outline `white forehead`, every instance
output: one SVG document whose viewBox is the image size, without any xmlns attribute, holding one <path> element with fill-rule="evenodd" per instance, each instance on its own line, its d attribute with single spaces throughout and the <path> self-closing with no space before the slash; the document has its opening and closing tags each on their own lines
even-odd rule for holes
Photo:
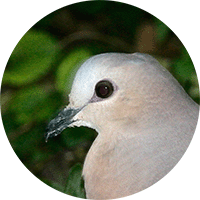
<svg viewBox="0 0 200 200">
<path fill-rule="evenodd" d="M 117 71 L 117 67 L 124 65 L 126 63 L 130 62 L 134 62 L 135 64 L 139 63 L 144 62 L 143 58 L 135 54 L 131 54 L 111 53 L 105 53 L 107 54 L 102 54 L 94 56 L 87 60 L 78 70 L 74 79 L 70 95 L 70 102 L 74 104 L 75 107 L 79 107 L 85 105 L 92 97 L 94 93 L 94 89 L 96 84 L 102 79 L 111 78 L 112 80 L 113 70 L 116 75 Z"/>
</svg>

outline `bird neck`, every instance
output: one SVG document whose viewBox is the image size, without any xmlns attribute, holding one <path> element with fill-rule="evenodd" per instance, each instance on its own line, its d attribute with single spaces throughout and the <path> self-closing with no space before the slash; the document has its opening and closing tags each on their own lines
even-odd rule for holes
<svg viewBox="0 0 200 200">
<path fill-rule="evenodd" d="M 117 198 L 138 192 L 150 186 L 159 180 L 171 170 L 175 166 L 182 156 L 190 142 L 192 137 L 192 134 L 183 133 L 179 132 L 179 126 L 176 133 L 173 129 L 170 130 L 165 126 L 157 128 L 157 131 L 153 126 L 143 132 L 138 130 L 137 132 L 128 137 L 116 137 L 112 134 L 113 137 L 106 138 L 105 134 L 100 133 L 92 145 L 86 157 L 83 170 L 83 174 L 85 182 L 85 186 L 87 193 L 87 198 L 96 199 L 97 196 L 100 199 L 113 198 Z"/>
</svg>

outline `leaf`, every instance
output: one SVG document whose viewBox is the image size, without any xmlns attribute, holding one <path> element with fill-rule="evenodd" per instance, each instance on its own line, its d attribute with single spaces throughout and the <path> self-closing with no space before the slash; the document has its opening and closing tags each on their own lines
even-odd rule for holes
<svg viewBox="0 0 200 200">
<path fill-rule="evenodd" d="M 85 198 L 85 194 L 83 185 L 82 184 L 82 165 L 79 163 L 76 164 L 70 169 L 68 179 L 66 184 L 66 188 L 65 193 L 66 193 L 73 196 L 83 198 Z"/>
<path fill-rule="evenodd" d="M 10 103 L 10 110 L 14 112 L 15 114 L 17 123 L 22 124 L 26 124 L 31 122 L 32 121 L 41 122 L 41 121 L 49 119 L 49 118 L 55 110 L 55 109 L 59 107 L 59 105 L 61 97 L 57 93 L 52 96 L 52 93 L 49 94 L 49 91 L 43 86 L 32 86 L 20 90 L 16 92 L 15 96 L 11 102 Z"/>
<path fill-rule="evenodd" d="M 191 78 L 189 77 L 193 76 L 191 75 L 195 73 L 193 65 L 190 59 L 191 58 L 187 58 L 187 56 L 185 59 L 181 59 L 176 61 L 175 64 L 175 73 L 179 75 L 181 77 L 186 80 L 189 79 Z"/>
<path fill-rule="evenodd" d="M 170 32 L 171 31 L 168 26 L 167 26 L 161 21 L 156 18 L 155 19 L 156 20 L 155 22 L 157 30 L 156 29 L 157 37 L 156 37 L 158 40 L 158 42 L 163 42 L 167 37 L 167 36 Z"/>
<path fill-rule="evenodd" d="M 3 78 L 3 84 L 10 84 L 16 86 L 21 86 L 32 82 L 38 79 L 46 73 L 57 54 L 59 49 L 57 45 L 57 41 L 50 35 L 44 32 L 33 30 L 31 29 L 24 35 L 17 45 L 12 53 L 5 71 Z"/>
<path fill-rule="evenodd" d="M 76 72 L 77 67 L 80 67 L 81 64 L 92 55 L 89 50 L 85 49 L 76 49 L 67 56 L 62 62 L 58 68 L 56 75 L 56 87 L 60 92 L 69 93 L 71 88 L 70 88 L 74 77 Z"/>
</svg>

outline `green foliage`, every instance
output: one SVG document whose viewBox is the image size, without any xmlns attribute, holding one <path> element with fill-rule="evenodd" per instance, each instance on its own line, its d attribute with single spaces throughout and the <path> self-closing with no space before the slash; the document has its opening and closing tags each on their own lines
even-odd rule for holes
<svg viewBox="0 0 200 200">
<path fill-rule="evenodd" d="M 11 111 L 12 111 L 17 114 L 16 115 L 16 121 L 21 124 L 30 123 L 28 122 L 35 121 L 41 121 L 49 118 L 49 117 L 52 113 L 51 107 L 49 106 L 46 109 L 45 104 L 49 99 L 48 100 L 48 95 L 44 88 L 40 86 L 30 86 L 32 87 L 25 88 L 18 91 L 13 99 L 12 103 L 10 106 Z M 48 102 L 50 106 L 51 102 Z M 53 106 L 54 101 L 51 106 Z"/>
<path fill-rule="evenodd" d="M 19 86 L 27 84 L 32 82 L 38 79 L 47 72 L 56 56 L 59 49 L 57 45 L 56 39 L 55 39 L 50 35 L 44 32 L 38 31 L 31 29 L 24 35 L 15 48 L 9 60 L 7 68 L 4 74 L 3 81 L 4 84 L 11 84 L 15 86 Z"/>
<path fill-rule="evenodd" d="M 168 35 L 171 31 L 168 26 L 167 26 L 161 21 L 157 19 L 155 19 L 155 21 L 157 28 L 156 32 L 157 34 L 157 38 L 158 42 L 162 42 L 160 43 L 164 42 L 164 39 L 165 41 Z"/>
<path fill-rule="evenodd" d="M 173 68 L 174 73 L 178 75 L 179 76 L 179 80 L 182 81 L 190 80 L 193 74 L 194 76 L 195 72 L 195 69 L 192 62 L 190 57 L 186 49 L 184 48 L 183 48 L 181 56 L 177 59 L 175 61 L 173 65 L 174 65 L 174 70 Z"/>
<path fill-rule="evenodd" d="M 89 129 L 85 127 L 81 127 L 79 128 L 75 128 L 77 129 L 71 128 L 63 131 L 63 134 L 61 135 L 63 143 L 65 143 L 66 144 L 68 148 L 73 148 L 87 141 L 93 140 L 94 138 L 95 132 L 92 130 L 88 131 Z"/>
<path fill-rule="evenodd" d="M 82 173 L 82 165 L 79 163 L 78 163 L 72 167 L 69 172 L 68 180 L 67 180 L 65 192 L 70 195 L 82 198 L 85 198 L 85 194 L 83 186 L 81 177 Z"/>
</svg>

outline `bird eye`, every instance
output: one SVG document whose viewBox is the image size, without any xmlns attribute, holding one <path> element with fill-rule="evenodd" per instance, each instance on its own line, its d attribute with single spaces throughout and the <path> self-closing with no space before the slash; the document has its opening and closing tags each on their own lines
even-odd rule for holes
<svg viewBox="0 0 200 200">
<path fill-rule="evenodd" d="M 113 92 L 113 86 L 109 81 L 105 80 L 98 82 L 95 88 L 96 94 L 98 97 L 102 98 L 106 98 L 110 96 Z"/>
</svg>

